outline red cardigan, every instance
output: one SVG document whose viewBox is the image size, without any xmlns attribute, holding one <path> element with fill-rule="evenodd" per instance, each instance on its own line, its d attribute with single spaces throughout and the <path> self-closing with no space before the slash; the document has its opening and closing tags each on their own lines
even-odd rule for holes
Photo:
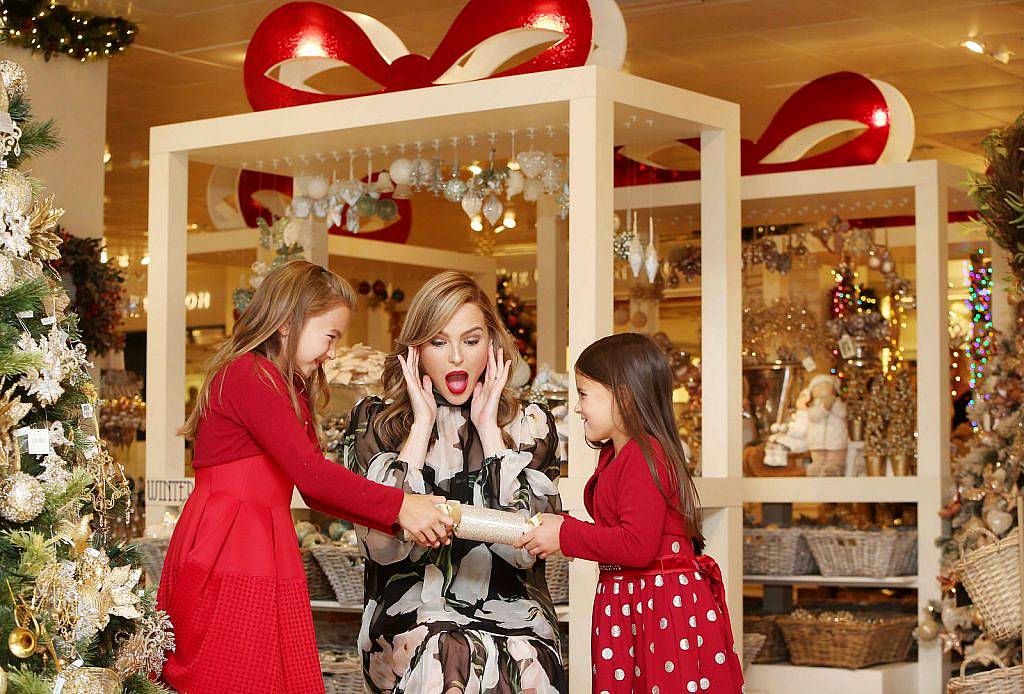
<svg viewBox="0 0 1024 694">
<path fill-rule="evenodd" d="M 596 470 L 586 485 L 584 499 L 587 511 L 596 522 L 590 523 L 566 516 L 560 530 L 560 543 L 563 554 L 605 564 L 613 564 L 625 567 L 645 567 L 654 561 L 669 535 L 674 540 L 687 537 L 682 518 L 669 506 L 655 482 L 638 444 L 631 439 L 616 456 L 612 446 L 602 450 Z M 669 470 L 660 445 L 652 439 L 655 466 L 663 488 L 672 496 L 679 494 L 676 485 L 669 485 Z"/>
<path fill-rule="evenodd" d="M 375 483 L 324 457 L 307 403 L 300 397 L 303 422 L 297 418 L 281 373 L 271 361 L 252 352 L 238 358 L 218 373 L 211 385 L 209 406 L 199 424 L 195 442 L 194 468 L 208 467 L 262 454 L 270 457 L 294 483 L 308 505 L 312 508 L 359 524 L 392 533 L 405 494 L 399 489 Z"/>
</svg>

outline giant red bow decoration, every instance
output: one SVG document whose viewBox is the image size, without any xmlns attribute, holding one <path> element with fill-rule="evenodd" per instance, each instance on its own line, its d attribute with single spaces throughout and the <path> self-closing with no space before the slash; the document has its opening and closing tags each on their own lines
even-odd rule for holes
<svg viewBox="0 0 1024 694">
<path fill-rule="evenodd" d="M 789 97 L 772 119 L 759 140 L 741 140 L 741 174 L 746 175 L 909 160 L 914 138 L 913 115 L 904 96 L 889 84 L 851 72 L 838 72 L 813 80 Z M 616 156 L 616 185 L 642 184 L 699 178 L 699 171 L 665 169 L 654 164 L 649 157 L 655 148 L 637 152 L 623 148 Z M 834 135 L 860 131 L 849 139 L 825 151 L 805 156 Z M 699 151 L 701 142 L 696 138 L 679 141 Z M 630 160 L 641 163 L 642 172 L 638 175 L 630 171 L 636 167 Z"/>
<path fill-rule="evenodd" d="M 327 94 L 291 86 L 269 76 L 272 70 L 295 60 L 312 58 L 351 66 L 380 85 L 378 92 L 402 90 L 483 77 L 510 75 L 583 65 L 591 52 L 594 28 L 588 0 L 470 0 L 455 20 L 431 57 L 408 53 L 398 36 L 376 19 L 313 2 L 294 2 L 281 6 L 266 17 L 254 34 L 247 49 L 244 71 L 246 92 L 253 109 L 262 110 L 348 98 L 361 94 Z M 528 47 L 550 44 L 537 55 L 500 72 L 493 71 Z M 497 45 L 512 40 L 512 54 Z M 469 60 L 477 59 L 476 69 L 467 69 Z"/>
</svg>

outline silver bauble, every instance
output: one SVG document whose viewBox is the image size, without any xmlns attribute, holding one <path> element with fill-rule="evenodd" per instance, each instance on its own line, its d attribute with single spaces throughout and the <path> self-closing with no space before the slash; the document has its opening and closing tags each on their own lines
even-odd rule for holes
<svg viewBox="0 0 1024 694">
<path fill-rule="evenodd" d="M 45 496 L 41 482 L 33 476 L 23 472 L 15 472 L 0 482 L 0 514 L 9 521 L 15 523 L 26 523 L 36 518 L 43 509 Z"/>
<path fill-rule="evenodd" d="M 26 216 L 32 207 L 32 188 L 26 177 L 18 171 L 10 168 L 2 168 L 0 172 L 0 212 L 9 215 Z"/>
</svg>

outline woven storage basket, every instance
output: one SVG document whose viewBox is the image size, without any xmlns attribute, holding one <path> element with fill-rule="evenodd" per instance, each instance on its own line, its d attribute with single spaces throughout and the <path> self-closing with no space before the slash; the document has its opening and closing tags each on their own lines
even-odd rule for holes
<svg viewBox="0 0 1024 694">
<path fill-rule="evenodd" d="M 812 574 L 817 571 L 817 565 L 800 528 L 745 528 L 743 554 L 744 573 L 750 575 L 793 575 Z"/>
<path fill-rule="evenodd" d="M 918 569 L 917 554 L 917 534 L 915 529 L 900 529 L 898 531 L 900 535 L 900 540 L 897 546 L 897 552 L 905 558 L 902 565 L 898 567 L 896 575 L 909 575 L 916 574 Z"/>
<path fill-rule="evenodd" d="M 330 649 L 320 651 L 321 670 L 323 674 L 325 694 L 364 694 L 364 680 L 361 655 L 355 649 Z"/>
<path fill-rule="evenodd" d="M 745 671 L 758 656 L 767 638 L 764 634 L 754 633 L 745 633 L 743 636 L 743 661 L 742 666 Z"/>
<path fill-rule="evenodd" d="M 863 621 L 855 619 L 850 621 L 816 620 L 791 616 L 779 618 L 779 624 L 786 642 L 793 665 L 817 666 L 858 669 L 881 663 L 897 662 L 906 660 L 913 642 L 913 632 L 917 622 L 916 617 L 910 615 L 894 617 L 887 616 L 877 621 Z"/>
<path fill-rule="evenodd" d="M 975 662 L 976 658 L 968 658 L 962 663 L 959 677 L 951 679 L 947 685 L 947 694 L 1021 694 L 1024 690 L 1024 668 L 1020 665 L 1008 668 L 997 658 L 996 663 L 996 668 L 965 676 L 966 667 L 971 662 Z"/>
<path fill-rule="evenodd" d="M 155 588 L 159 583 L 169 543 L 169 538 L 138 538 L 130 541 L 141 554 L 148 585 Z"/>
<path fill-rule="evenodd" d="M 331 586 L 325 573 L 316 559 L 312 547 L 307 547 L 300 550 L 307 580 L 307 584 L 309 595 L 311 600 L 330 600 L 334 598 L 334 594 Z"/>
<path fill-rule="evenodd" d="M 967 554 L 954 567 L 975 606 L 982 615 L 988 637 L 1001 643 L 1021 635 L 1021 583 L 1018 529 L 1014 529 L 1006 537 Z M 994 540 L 996 535 L 988 533 Z"/>
<path fill-rule="evenodd" d="M 568 570 L 569 562 L 565 555 L 557 554 L 547 559 L 545 563 L 545 578 L 553 604 L 569 604 L 569 591 Z"/>
<path fill-rule="evenodd" d="M 907 557 L 908 552 L 916 554 L 917 532 L 911 529 L 862 531 L 833 528 L 804 530 L 804 534 L 823 576 L 865 576 L 878 578 L 906 574 L 911 564 Z"/>
<path fill-rule="evenodd" d="M 743 621 L 745 633 L 764 635 L 765 640 L 757 656 L 753 658 L 752 662 L 757 664 L 778 662 L 790 658 L 778 621 L 779 615 L 744 615 Z"/>
<path fill-rule="evenodd" d="M 317 545 L 312 548 L 313 553 L 329 584 L 329 594 L 326 599 L 334 598 L 343 606 L 363 607 L 364 593 L 364 570 L 363 559 L 355 548 L 344 547 L 336 545 Z"/>
</svg>

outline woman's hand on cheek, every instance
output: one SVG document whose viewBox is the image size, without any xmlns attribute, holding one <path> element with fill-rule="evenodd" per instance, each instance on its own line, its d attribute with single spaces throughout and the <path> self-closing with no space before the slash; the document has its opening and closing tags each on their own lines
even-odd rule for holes
<svg viewBox="0 0 1024 694">
<path fill-rule="evenodd" d="M 560 551 L 560 529 L 564 519 L 561 515 L 553 514 L 542 514 L 540 525 L 524 534 L 515 544 L 516 549 L 526 549 L 531 555 L 544 559 Z"/>
<path fill-rule="evenodd" d="M 437 412 L 437 406 L 434 398 L 432 384 L 429 376 L 425 375 L 420 376 L 419 365 L 419 347 L 409 346 L 406 358 L 398 355 L 414 415 L 414 424 L 420 425 L 428 429 L 433 427 Z"/>
<path fill-rule="evenodd" d="M 471 402 L 470 417 L 480 436 L 485 449 L 485 455 L 495 455 L 502 447 L 502 439 L 497 422 L 498 406 L 510 373 L 511 361 L 504 361 L 503 349 L 494 350 L 493 343 L 489 341 L 487 351 L 487 364 L 483 380 L 475 385 Z"/>
</svg>

